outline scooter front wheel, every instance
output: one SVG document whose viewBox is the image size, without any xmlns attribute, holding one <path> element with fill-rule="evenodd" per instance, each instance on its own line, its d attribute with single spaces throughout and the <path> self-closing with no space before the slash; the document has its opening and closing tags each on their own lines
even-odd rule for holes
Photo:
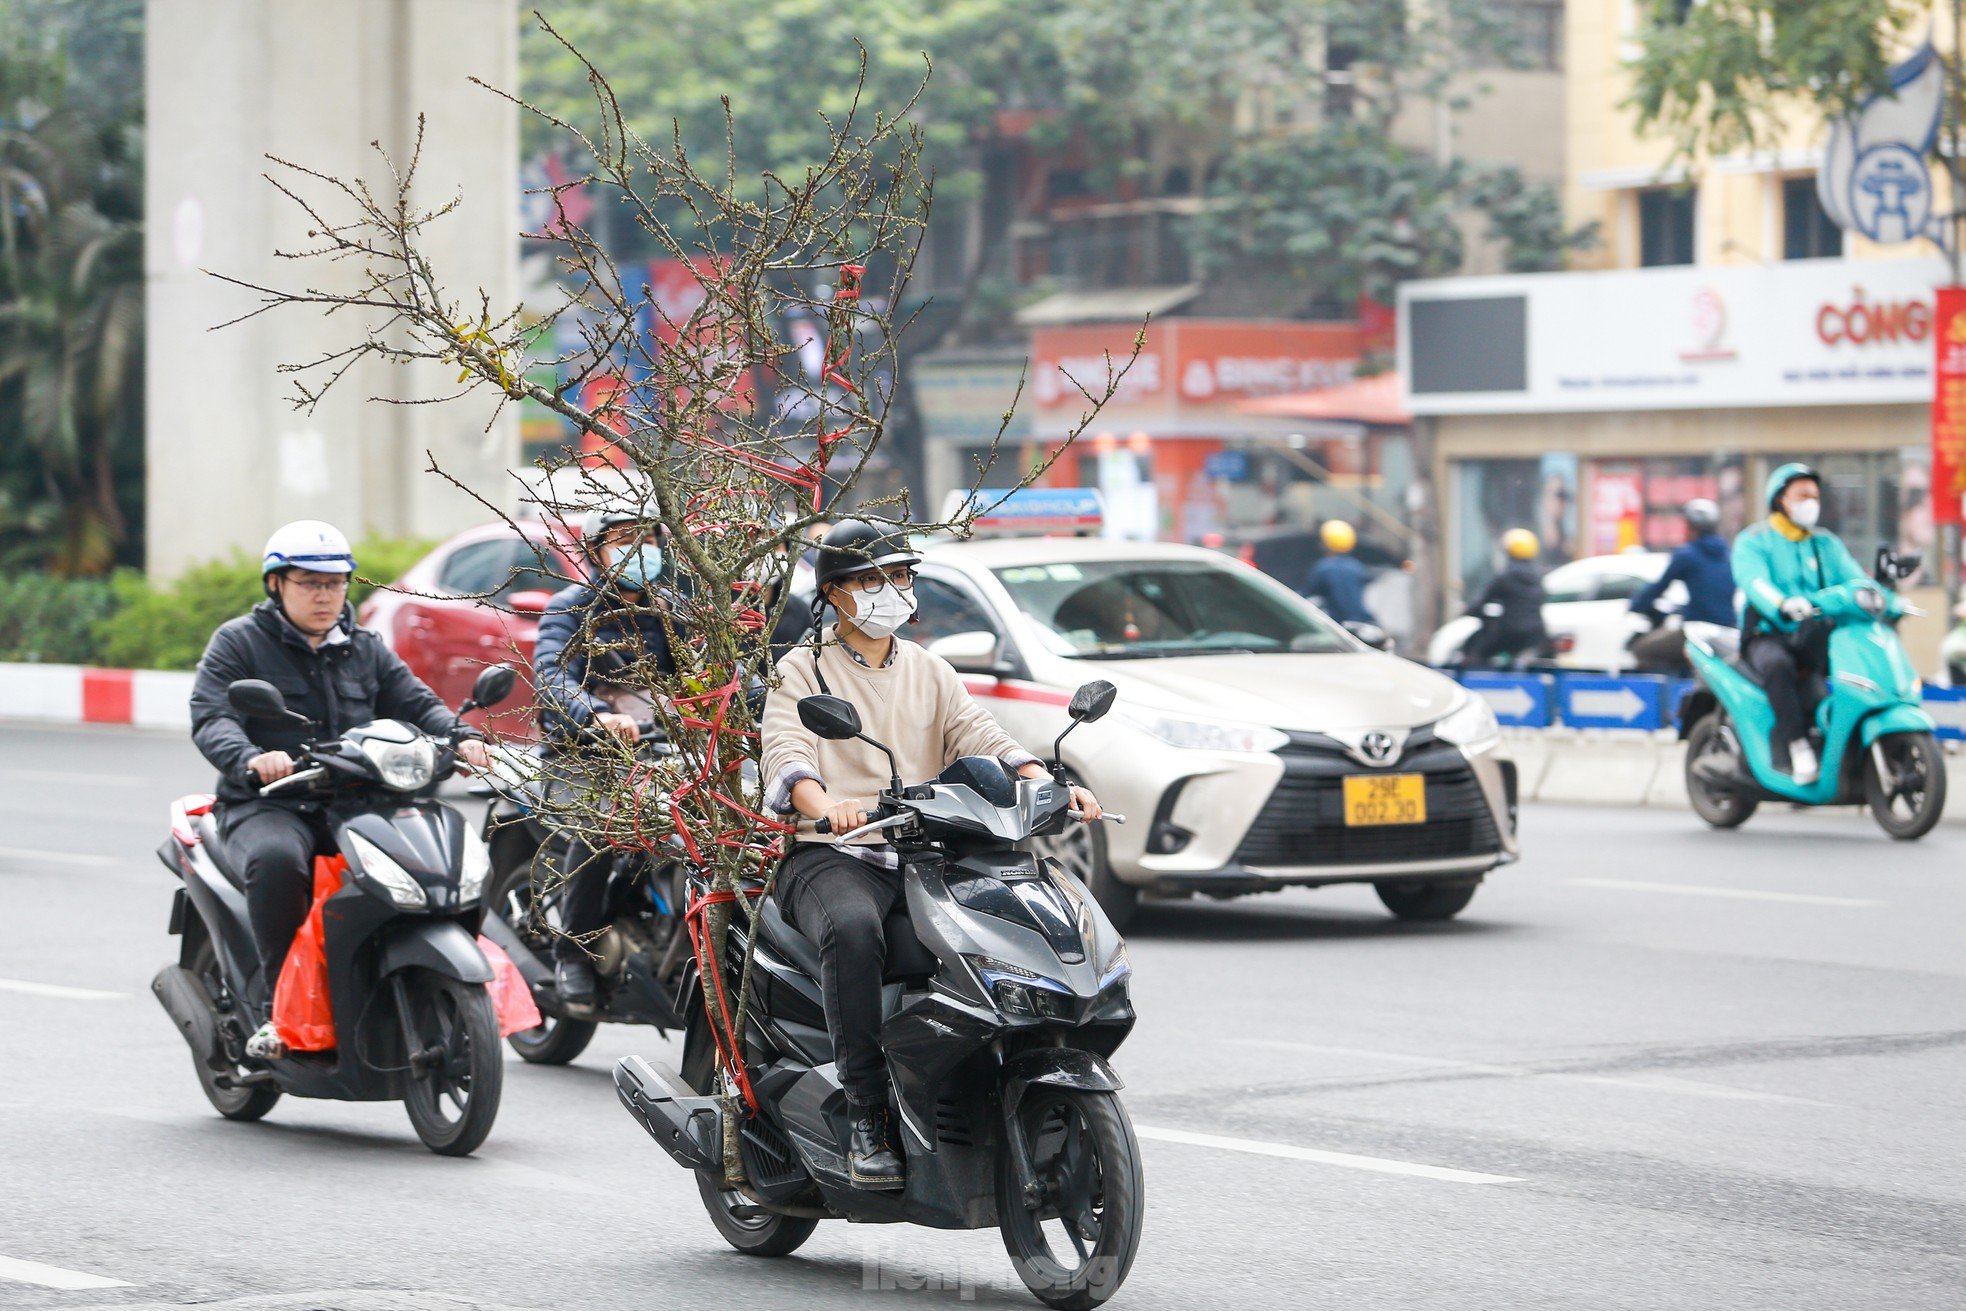
<svg viewBox="0 0 1966 1311">
<path fill-rule="evenodd" d="M 1867 753 L 1864 775 L 1865 799 L 1877 823 L 1895 840 L 1913 840 L 1924 836 L 1940 820 L 1945 802 L 1947 778 L 1942 752 L 1931 733 L 1891 733 L 1878 738 Z"/>
<path fill-rule="evenodd" d="M 1718 713 L 1709 713 L 1696 723 L 1688 737 L 1684 767 L 1684 782 L 1692 808 L 1705 823 L 1716 829 L 1730 829 L 1745 823 L 1759 805 L 1757 797 L 1720 786 L 1702 775 L 1701 761 L 1707 761 L 1706 769 L 1738 774 L 1744 771 L 1742 754 L 1733 729 Z"/>
<path fill-rule="evenodd" d="M 1039 1196 L 1027 1197 L 1019 1190 L 1008 1147 L 999 1155 L 998 1210 L 1004 1244 L 1023 1283 L 1042 1303 L 1066 1311 L 1086 1311 L 1109 1300 L 1124 1281 L 1139 1245 L 1144 1207 L 1144 1178 L 1137 1140 L 1116 1094 L 1038 1085 L 1030 1087 L 1017 1111 L 1028 1144 Z"/>
<path fill-rule="evenodd" d="M 503 1063 L 493 1002 L 482 984 L 467 983 L 427 970 L 412 970 L 407 981 L 409 1007 L 420 1063 L 415 1056 L 404 1097 L 405 1109 L 418 1137 L 433 1151 L 443 1155 L 466 1156 L 480 1146 L 492 1128 L 501 1099 Z"/>
</svg>

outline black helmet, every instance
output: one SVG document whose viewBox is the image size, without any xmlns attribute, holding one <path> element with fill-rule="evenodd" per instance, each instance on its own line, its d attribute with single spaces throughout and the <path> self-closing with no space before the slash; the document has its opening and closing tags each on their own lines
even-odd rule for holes
<svg viewBox="0 0 1966 1311">
<path fill-rule="evenodd" d="M 822 539 L 815 563 L 815 587 L 822 597 L 827 586 L 870 568 L 918 564 L 921 559 L 899 527 L 883 527 L 863 520 L 851 519 L 834 524 Z"/>
<path fill-rule="evenodd" d="M 1683 505 L 1682 513 L 1690 531 L 1698 537 L 1716 532 L 1720 524 L 1720 509 L 1712 499 L 1696 498 Z"/>
</svg>

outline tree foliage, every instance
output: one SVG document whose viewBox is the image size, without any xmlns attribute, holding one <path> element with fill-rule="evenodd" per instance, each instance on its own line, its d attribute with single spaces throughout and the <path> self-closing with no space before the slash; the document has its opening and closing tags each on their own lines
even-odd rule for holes
<svg viewBox="0 0 1966 1311">
<path fill-rule="evenodd" d="M 1640 50 L 1629 66 L 1635 85 L 1629 101 L 1641 130 L 1661 132 L 1673 142 L 1675 158 L 1688 161 L 1765 148 L 1777 142 L 1798 106 L 1812 105 L 1828 117 L 1847 113 L 1868 96 L 1888 90 L 1893 50 L 1929 8 L 1906 0 L 1805 0 L 1645 0 Z"/>
<path fill-rule="evenodd" d="M 36 0 L 16 0 L 0 12 L 0 218 L 0 504 L 0 562 L 43 565 L 65 573 L 98 574 L 135 555 L 142 478 L 142 250 L 139 110 L 138 0 L 92 0 L 67 8 Z"/>
</svg>

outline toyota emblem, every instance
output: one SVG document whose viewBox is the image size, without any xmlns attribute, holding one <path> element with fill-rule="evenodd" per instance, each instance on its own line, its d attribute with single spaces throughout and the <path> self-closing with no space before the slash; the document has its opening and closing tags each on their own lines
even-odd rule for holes
<svg viewBox="0 0 1966 1311">
<path fill-rule="evenodd" d="M 1378 766 L 1389 763 L 1394 757 L 1398 749 L 1398 744 L 1390 734 L 1378 731 L 1365 734 L 1361 741 L 1361 752 L 1369 762 Z"/>
</svg>

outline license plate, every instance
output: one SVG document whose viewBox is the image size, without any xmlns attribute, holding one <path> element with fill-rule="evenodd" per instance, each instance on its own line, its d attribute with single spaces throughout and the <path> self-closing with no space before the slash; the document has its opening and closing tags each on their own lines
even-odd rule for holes
<svg viewBox="0 0 1966 1311">
<path fill-rule="evenodd" d="M 1369 826 L 1424 823 L 1427 817 L 1426 808 L 1425 777 L 1419 774 L 1349 775 L 1343 779 L 1345 822 L 1348 826 Z"/>
</svg>

